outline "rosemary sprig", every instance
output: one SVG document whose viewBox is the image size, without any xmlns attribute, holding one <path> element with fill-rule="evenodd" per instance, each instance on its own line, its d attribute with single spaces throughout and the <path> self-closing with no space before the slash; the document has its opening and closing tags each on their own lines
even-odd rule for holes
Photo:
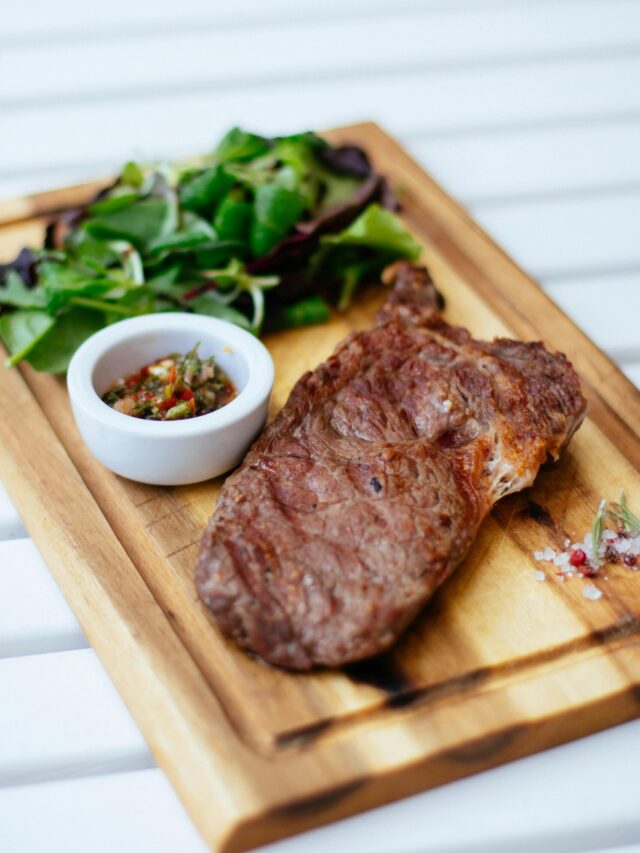
<svg viewBox="0 0 640 853">
<path fill-rule="evenodd" d="M 599 551 L 602 540 L 605 527 L 606 502 L 603 498 L 600 502 L 596 516 L 593 523 L 592 532 L 591 555 L 594 566 L 599 567 L 601 563 Z"/>
<path fill-rule="evenodd" d="M 621 492 L 620 502 L 610 502 L 610 508 L 607 510 L 608 514 L 621 524 L 626 532 L 630 533 L 634 530 L 640 534 L 640 519 L 629 509 L 624 492 Z"/>
<path fill-rule="evenodd" d="M 633 513 L 632 513 L 627 504 L 625 493 L 621 492 L 620 505 L 622 514 L 624 515 L 630 528 L 636 530 L 636 532 L 640 533 L 640 518 Z"/>
</svg>

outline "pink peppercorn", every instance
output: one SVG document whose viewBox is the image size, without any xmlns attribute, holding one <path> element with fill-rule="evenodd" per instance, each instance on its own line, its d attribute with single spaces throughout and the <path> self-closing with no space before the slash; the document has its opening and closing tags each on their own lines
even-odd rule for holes
<svg viewBox="0 0 640 853">
<path fill-rule="evenodd" d="M 571 552 L 569 559 L 570 564 L 576 567 L 583 565 L 586 561 L 587 557 L 586 553 L 581 549 L 576 549 Z"/>
</svg>

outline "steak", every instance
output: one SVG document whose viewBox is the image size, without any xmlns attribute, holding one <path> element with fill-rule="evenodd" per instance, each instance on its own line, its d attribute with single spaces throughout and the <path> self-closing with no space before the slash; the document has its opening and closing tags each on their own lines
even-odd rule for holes
<svg viewBox="0 0 640 853">
<path fill-rule="evenodd" d="M 327 361 L 299 379 L 283 409 L 254 444 L 240 468 L 227 479 L 202 541 L 196 572 L 197 591 L 224 634 L 271 663 L 302 670 L 317 666 L 337 666 L 387 650 L 415 617 L 430 596 L 464 558 L 485 516 L 499 498 L 532 484 L 541 464 L 550 456 L 556 458 L 584 417 L 586 407 L 577 376 L 564 354 L 547 352 L 542 344 L 500 339 L 489 342 L 474 341 L 467 330 L 450 326 L 441 318 L 437 292 L 426 270 L 401 261 L 387 270 L 383 279 L 394 286 L 372 330 L 350 334 Z"/>
</svg>

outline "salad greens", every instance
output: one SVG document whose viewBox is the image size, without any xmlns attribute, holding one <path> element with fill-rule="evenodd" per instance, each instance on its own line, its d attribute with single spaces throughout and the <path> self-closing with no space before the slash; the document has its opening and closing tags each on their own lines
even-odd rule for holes
<svg viewBox="0 0 640 853">
<path fill-rule="evenodd" d="M 362 149 L 352 146 L 333 147 L 311 132 L 269 139 L 234 128 L 222 140 L 216 149 L 193 164 L 126 163 L 118 179 L 86 206 L 61 215 L 48 229 L 43 249 L 24 249 L 14 262 L 0 267 L 0 337 L 10 353 L 10 365 L 26 359 L 39 371 L 64 372 L 75 349 L 96 330 L 124 318 L 157 311 L 187 310 L 231 321 L 257 334 L 264 330 L 327 321 L 330 301 L 341 311 L 348 307 L 360 282 L 374 279 L 386 264 L 398 258 L 416 259 L 421 247 L 395 216 L 396 202 L 384 178 L 375 172 Z"/>
</svg>

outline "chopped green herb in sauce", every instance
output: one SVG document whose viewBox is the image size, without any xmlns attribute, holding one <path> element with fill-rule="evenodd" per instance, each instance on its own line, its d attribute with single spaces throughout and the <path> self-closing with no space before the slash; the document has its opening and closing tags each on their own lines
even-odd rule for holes
<svg viewBox="0 0 640 853">
<path fill-rule="evenodd" d="M 233 400 L 238 394 L 232 381 L 217 365 L 213 356 L 203 360 L 197 355 L 198 343 L 187 355 L 171 354 L 146 365 L 131 375 L 117 379 L 111 387 L 101 398 L 104 402 L 121 413 L 146 420 L 167 421 L 197 417 L 217 410 Z"/>
</svg>

